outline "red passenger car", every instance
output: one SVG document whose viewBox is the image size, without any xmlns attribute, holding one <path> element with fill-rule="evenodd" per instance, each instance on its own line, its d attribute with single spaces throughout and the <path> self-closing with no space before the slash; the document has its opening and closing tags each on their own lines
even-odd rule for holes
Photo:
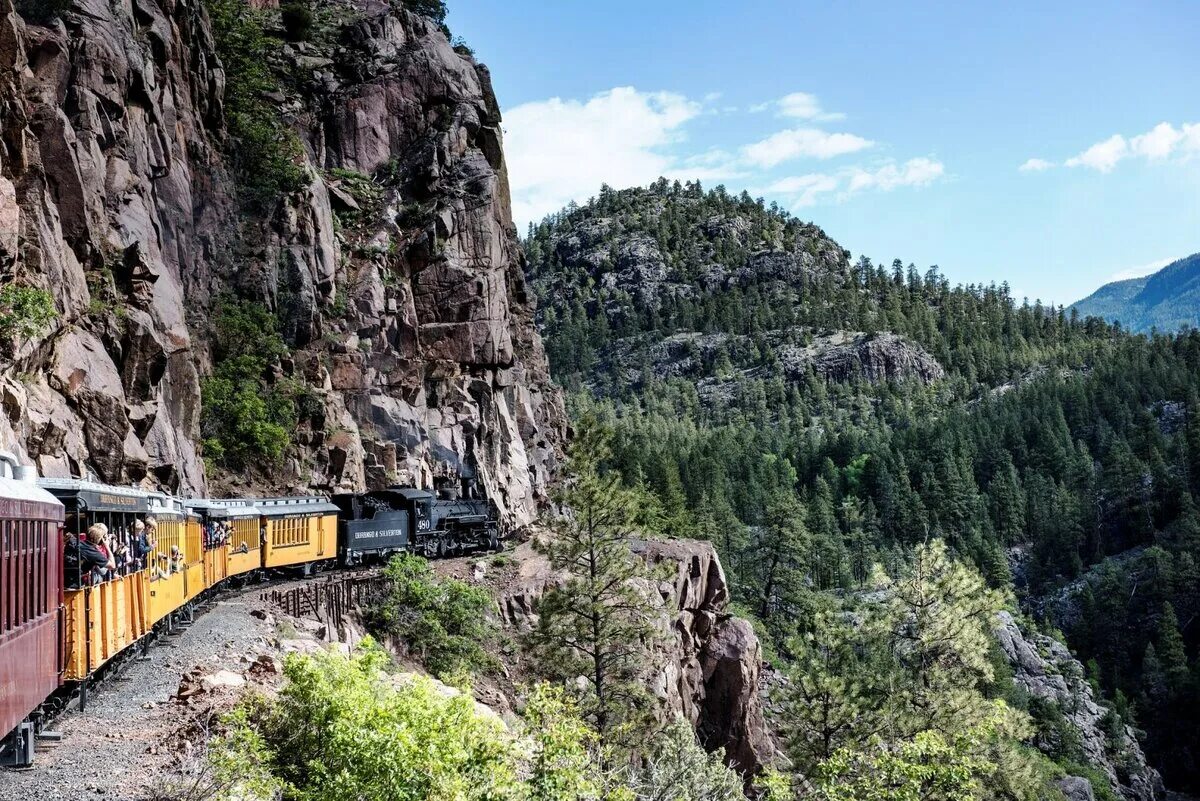
<svg viewBox="0 0 1200 801">
<path fill-rule="evenodd" d="M 31 468 L 21 467 L 14 456 L 0 452 L 0 765 L 28 765 L 33 759 L 34 726 L 27 719 L 59 685 L 59 612 L 62 596 L 62 528 L 65 508 L 52 495 L 36 486 Z"/>
</svg>

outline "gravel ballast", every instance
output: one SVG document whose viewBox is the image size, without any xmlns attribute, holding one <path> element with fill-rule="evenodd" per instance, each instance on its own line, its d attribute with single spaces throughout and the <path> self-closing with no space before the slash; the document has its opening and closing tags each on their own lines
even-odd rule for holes
<svg viewBox="0 0 1200 801">
<path fill-rule="evenodd" d="M 242 673 L 259 655 L 274 653 L 275 623 L 248 614 L 251 609 L 264 607 L 257 589 L 228 595 L 197 616 L 194 623 L 177 635 L 159 638 L 149 651 L 149 660 L 129 662 L 119 674 L 90 691 L 86 711 L 78 712 L 75 702 L 51 727 L 63 735 L 59 743 L 39 741 L 34 766 L 28 769 L 0 771 L 0 801 L 81 801 L 100 798 L 134 801 L 151 797 L 180 763 L 178 732 L 191 721 L 190 708 L 172 701 L 184 674 L 197 668 L 208 675 L 223 669 Z"/>
</svg>

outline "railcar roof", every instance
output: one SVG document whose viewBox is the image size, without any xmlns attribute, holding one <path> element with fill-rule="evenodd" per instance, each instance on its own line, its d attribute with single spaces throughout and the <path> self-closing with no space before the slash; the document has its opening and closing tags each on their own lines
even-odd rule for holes
<svg viewBox="0 0 1200 801">
<path fill-rule="evenodd" d="M 36 483 L 5 477 L 0 477 L 0 499 L 5 500 L 23 501 L 50 504 L 62 507 L 63 505 L 59 499 Z"/>
<path fill-rule="evenodd" d="M 261 516 L 261 511 L 250 499 L 189 499 L 184 502 L 194 512 L 203 514 L 213 518 L 227 518 L 231 519 L 256 518 Z"/>
<path fill-rule="evenodd" d="M 149 500 L 149 510 L 151 515 L 173 517 L 196 516 L 196 512 L 188 507 L 185 500 L 162 493 L 151 493 Z"/>
<path fill-rule="evenodd" d="M 107 485 L 85 480 L 65 478 L 38 478 L 37 486 L 60 499 L 75 498 L 82 500 L 88 509 L 95 510 L 144 513 L 149 511 L 152 493 L 133 487 Z"/>
<path fill-rule="evenodd" d="M 236 499 L 255 505 L 264 517 L 280 517 L 298 514 L 336 514 L 341 510 L 326 497 L 305 497 L 257 498 Z"/>
</svg>

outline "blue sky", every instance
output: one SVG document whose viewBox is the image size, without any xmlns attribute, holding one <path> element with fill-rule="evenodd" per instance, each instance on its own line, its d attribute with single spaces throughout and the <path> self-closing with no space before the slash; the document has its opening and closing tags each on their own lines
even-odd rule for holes
<svg viewBox="0 0 1200 801">
<path fill-rule="evenodd" d="M 649 181 L 661 173 L 764 196 L 817 223 L 855 255 L 938 266 L 955 282 L 1008 281 L 1017 294 L 1067 304 L 1117 276 L 1128 276 L 1200 250 L 1200 6 L 1194 2 L 917 3 L 658 0 L 592 2 L 529 0 L 448 0 L 451 26 L 490 67 L 505 116 L 506 146 L 518 225 L 595 193 L 603 180 L 618 188 Z"/>
</svg>

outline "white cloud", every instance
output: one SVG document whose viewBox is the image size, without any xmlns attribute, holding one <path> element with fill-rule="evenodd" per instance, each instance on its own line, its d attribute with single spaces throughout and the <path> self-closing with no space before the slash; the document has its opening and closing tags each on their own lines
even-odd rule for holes
<svg viewBox="0 0 1200 801">
<path fill-rule="evenodd" d="M 749 113 L 760 113 L 775 109 L 777 116 L 819 122 L 835 121 L 845 119 L 846 114 L 834 112 L 828 112 L 823 109 L 816 95 L 804 92 L 793 92 L 776 100 L 754 104 L 748 107 Z"/>
<path fill-rule="evenodd" d="M 742 148 L 742 156 L 751 163 L 760 167 L 769 168 L 794 159 L 803 157 L 825 159 L 856 152 L 873 146 L 873 142 L 853 134 L 845 133 L 830 133 L 814 128 L 798 128 L 778 132 L 765 139 Z"/>
<path fill-rule="evenodd" d="M 762 190 L 766 193 L 788 197 L 795 207 L 806 207 L 815 205 L 822 196 L 837 191 L 842 181 L 835 175 L 815 173 L 781 179 Z"/>
<path fill-rule="evenodd" d="M 689 144 L 685 135 L 689 125 L 707 112 L 717 112 L 723 105 L 721 96 L 713 92 L 699 101 L 671 92 L 645 92 L 632 87 L 617 87 L 583 100 L 555 98 L 523 104 L 506 112 L 506 150 L 514 219 L 520 229 L 575 201 L 581 203 L 596 194 L 603 183 L 618 188 L 649 184 L 661 176 L 682 180 L 772 184 L 763 191 L 802 207 L 827 199 L 840 201 L 862 191 L 889 191 L 904 186 L 923 187 L 945 175 L 942 163 L 921 157 L 902 163 L 890 161 L 782 178 L 776 167 L 800 159 L 827 160 L 875 147 L 875 142 L 849 132 L 829 132 L 812 126 L 784 129 L 756 142 L 724 148 Z M 824 113 L 814 96 L 796 92 L 768 105 L 779 115 L 797 119 L 832 119 L 841 116 Z"/>
<path fill-rule="evenodd" d="M 1132 152 L 1152 160 L 1161 160 L 1170 155 L 1183 138 L 1184 134 L 1176 129 L 1170 124 L 1163 122 L 1148 132 L 1134 137 L 1130 140 L 1130 144 Z"/>
<path fill-rule="evenodd" d="M 1105 173 L 1111 172 L 1120 161 L 1131 158 L 1141 158 L 1151 161 L 1163 161 L 1173 157 L 1187 159 L 1200 153 L 1200 123 L 1184 123 L 1178 128 L 1163 121 L 1147 132 L 1132 136 L 1128 140 L 1120 134 L 1116 134 L 1101 142 L 1095 144 L 1075 157 L 1069 159 L 1064 163 L 1070 167 L 1084 166 Z"/>
<path fill-rule="evenodd" d="M 560 209 L 572 200 L 582 201 L 595 194 L 603 182 L 619 188 L 648 183 L 676 168 L 675 160 L 664 148 L 683 139 L 682 126 L 702 113 L 702 105 L 679 94 L 664 92 L 642 92 L 632 87 L 619 87 L 597 94 L 585 102 L 556 98 L 523 104 L 506 112 L 506 150 L 513 202 L 513 217 L 521 227 Z"/>
<path fill-rule="evenodd" d="M 1180 151 L 1185 157 L 1200 154 L 1200 123 L 1195 124 L 1183 124 L 1182 129 L 1183 137 L 1180 143 Z"/>
<path fill-rule="evenodd" d="M 1124 269 L 1113 274 L 1108 280 L 1109 282 L 1118 281 L 1122 281 L 1147 276 L 1157 272 L 1168 265 L 1178 260 L 1178 257 L 1173 257 L 1156 261 L 1141 265 Z"/>
<path fill-rule="evenodd" d="M 1055 166 L 1053 162 L 1038 158 L 1030 158 L 1017 169 L 1022 172 L 1038 172 L 1050 169 Z"/>
<path fill-rule="evenodd" d="M 1129 155 L 1129 145 L 1123 136 L 1116 134 L 1108 139 L 1093 145 L 1077 156 L 1068 159 L 1065 163 L 1067 167 L 1085 166 L 1106 173 L 1111 171 L 1118 162 Z"/>
<path fill-rule="evenodd" d="M 889 164 L 870 172 L 859 168 L 852 168 L 849 172 L 850 177 L 847 192 L 853 193 L 867 189 L 876 189 L 887 191 L 906 186 L 921 187 L 926 186 L 944 175 L 945 169 L 941 162 L 923 157 L 908 160 L 902 165 Z"/>
<path fill-rule="evenodd" d="M 798 119 L 821 121 L 832 121 L 844 119 L 845 115 L 840 113 L 830 113 L 823 110 L 817 97 L 813 94 L 802 92 L 795 92 L 780 98 L 777 102 L 778 112 L 780 116 Z"/>
<path fill-rule="evenodd" d="M 945 176 L 945 167 L 941 162 L 930 158 L 920 157 L 908 160 L 902 164 L 888 163 L 869 169 L 857 166 L 831 173 L 813 173 L 781 179 L 766 187 L 762 192 L 783 196 L 796 208 L 812 206 L 826 196 L 833 195 L 840 203 L 861 192 L 873 190 L 889 192 L 902 187 L 925 187 Z"/>
</svg>

